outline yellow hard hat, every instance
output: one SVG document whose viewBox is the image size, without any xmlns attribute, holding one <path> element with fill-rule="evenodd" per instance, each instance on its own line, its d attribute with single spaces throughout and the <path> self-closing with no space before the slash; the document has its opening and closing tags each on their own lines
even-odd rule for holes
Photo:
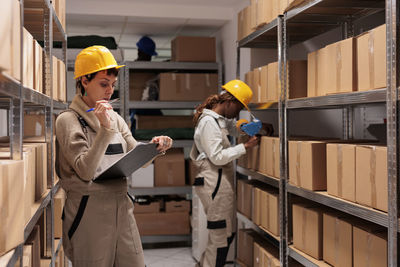
<svg viewBox="0 0 400 267">
<path fill-rule="evenodd" d="M 249 110 L 248 105 L 250 102 L 253 95 L 253 93 L 251 89 L 247 84 L 240 80 L 232 80 L 230 81 L 221 87 L 224 89 L 234 96 L 237 100 L 241 102 L 247 110 Z"/>
<path fill-rule="evenodd" d="M 118 69 L 126 65 L 118 65 L 114 57 L 110 51 L 106 47 L 102 46 L 91 46 L 82 50 L 77 56 L 75 61 L 75 65 L 74 80 L 82 76 L 100 71 L 109 69 L 114 68 Z"/>
</svg>

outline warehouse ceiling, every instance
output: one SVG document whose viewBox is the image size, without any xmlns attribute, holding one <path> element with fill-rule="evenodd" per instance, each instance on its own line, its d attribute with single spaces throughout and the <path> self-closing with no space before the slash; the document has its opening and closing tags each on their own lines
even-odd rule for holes
<svg viewBox="0 0 400 267">
<path fill-rule="evenodd" d="M 220 30 L 222 26 L 236 15 L 238 10 L 248 4 L 248 0 L 134 0 L 67 0 L 67 32 L 69 36 L 94 34 L 104 36 L 113 36 L 119 46 L 125 50 L 125 59 L 132 60 L 136 58 L 136 43 L 141 36 L 148 35 L 156 42 L 157 47 L 157 51 L 161 60 L 170 56 L 170 45 L 171 41 L 175 36 L 180 35 L 213 36 Z"/>
</svg>

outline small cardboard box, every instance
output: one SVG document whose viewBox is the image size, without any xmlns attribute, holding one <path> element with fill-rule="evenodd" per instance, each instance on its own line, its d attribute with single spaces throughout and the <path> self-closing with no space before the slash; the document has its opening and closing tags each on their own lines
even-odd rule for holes
<svg viewBox="0 0 400 267">
<path fill-rule="evenodd" d="M 357 63 L 356 38 L 350 38 L 331 44 L 326 47 L 328 55 L 328 63 L 327 70 L 329 75 L 325 76 L 329 79 L 327 83 L 326 94 L 331 94 L 352 92 L 357 90 Z"/>
<path fill-rule="evenodd" d="M 0 210 L 2 211 L 0 215 L 0 222 L 1 228 L 7 230 L 0 233 L 0 256 L 22 243 L 24 239 L 23 235 L 25 223 L 24 201 L 21 201 L 21 196 L 23 196 L 24 190 L 24 162 L 15 160 L 0 160 L 0 188 L 2 189 L 0 192 Z"/>
<path fill-rule="evenodd" d="M 135 214 L 140 213 L 156 213 L 160 212 L 160 201 L 151 201 L 153 202 L 145 203 L 137 203 L 137 201 L 134 205 L 134 212 Z"/>
<path fill-rule="evenodd" d="M 300 250 L 318 260 L 321 260 L 323 255 L 323 221 L 322 212 L 317 208 L 307 207 L 301 204 L 293 204 L 293 243 L 294 247 Z"/>
<path fill-rule="evenodd" d="M 346 200 L 356 202 L 356 145 L 352 144 L 327 144 L 327 190 L 328 194 L 345 199 Z"/>
<path fill-rule="evenodd" d="M 142 99 L 143 92 L 146 87 L 146 83 L 150 80 L 155 78 L 157 74 L 155 73 L 151 73 L 145 72 L 147 73 L 142 73 L 130 71 L 129 76 L 129 100 L 132 101 L 141 101 Z"/>
<path fill-rule="evenodd" d="M 386 26 L 385 24 L 376 28 L 357 37 L 357 57 L 358 79 L 358 91 L 363 91 L 385 87 L 386 87 Z"/>
<path fill-rule="evenodd" d="M 169 150 L 164 156 L 157 157 L 154 161 L 154 174 L 155 172 L 154 178 L 156 187 L 161 186 L 185 186 L 185 162 L 184 158 L 183 149 L 178 148 L 174 148 Z"/>
<path fill-rule="evenodd" d="M 240 212 L 248 218 L 252 218 L 252 201 L 253 203 L 252 196 L 252 190 L 253 186 L 251 184 L 244 180 L 238 180 L 237 183 L 237 208 L 239 212 Z"/>
<path fill-rule="evenodd" d="M 185 235 L 190 233 L 190 227 L 189 212 L 174 212 L 172 213 L 160 212 L 157 213 L 143 213 L 135 214 L 135 217 L 139 231 L 141 236 L 154 235 Z"/>
<path fill-rule="evenodd" d="M 259 225 L 261 224 L 261 208 L 262 204 L 261 199 L 262 190 L 261 189 L 257 187 L 253 187 L 253 199 L 252 212 L 252 216 L 251 218 L 254 223 L 254 224 Z"/>
<path fill-rule="evenodd" d="M 136 115 L 136 129 L 155 129 L 178 128 L 193 128 L 193 116 L 176 116 L 168 115 L 164 116 L 146 115 Z"/>
<path fill-rule="evenodd" d="M 166 212 L 190 212 L 190 201 L 186 200 L 183 200 L 179 201 L 169 201 L 165 202 L 165 208 Z"/>
<path fill-rule="evenodd" d="M 337 217 L 336 215 L 328 213 L 323 213 L 323 257 L 324 261 L 334 266 L 347 267 L 352 267 L 352 263 L 353 255 L 352 251 L 353 243 L 353 239 L 352 224 L 345 220 Z"/>
<path fill-rule="evenodd" d="M 260 76 L 260 102 L 263 103 L 268 102 L 269 99 L 268 98 L 267 91 L 268 93 L 268 65 L 261 67 Z M 260 0 L 263 1 L 265 0 Z"/>
<path fill-rule="evenodd" d="M 254 245 L 254 231 L 251 229 L 241 229 L 238 231 L 237 254 L 237 258 L 247 266 L 253 266 L 253 259 L 254 255 L 253 251 Z"/>
<path fill-rule="evenodd" d="M 205 37 L 183 36 L 179 36 L 172 40 L 171 47 L 171 61 L 186 62 L 216 62 L 216 41 L 214 37 Z"/>
<path fill-rule="evenodd" d="M 130 177 L 131 185 L 133 187 L 154 187 L 154 164 L 152 163 L 148 165 L 148 166 L 140 168 L 133 173 Z"/>
<path fill-rule="evenodd" d="M 59 189 L 57 193 L 55 194 L 54 199 L 54 234 L 55 238 L 62 238 L 62 216 L 63 210 L 65 203 L 66 197 L 65 192 L 63 189 Z"/>
<path fill-rule="evenodd" d="M 387 252 L 388 254 L 387 245 L 388 245 L 387 238 L 387 234 L 372 231 L 371 229 L 364 229 L 354 226 L 353 229 L 353 247 L 354 267 L 360 267 L 367 266 L 374 267 L 387 266 Z"/>
<path fill-rule="evenodd" d="M 375 146 L 359 145 L 356 149 L 356 202 L 360 204 L 364 205 L 387 212 L 388 210 L 388 196 L 387 173 L 387 148 L 382 146 Z"/>
<path fill-rule="evenodd" d="M 210 95 L 218 92 L 218 74 L 191 73 L 160 73 L 159 101 L 202 101 Z"/>
</svg>

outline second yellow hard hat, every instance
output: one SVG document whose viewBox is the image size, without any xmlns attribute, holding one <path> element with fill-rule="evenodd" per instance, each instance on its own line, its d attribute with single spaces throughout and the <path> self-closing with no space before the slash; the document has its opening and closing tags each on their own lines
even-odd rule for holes
<svg viewBox="0 0 400 267">
<path fill-rule="evenodd" d="M 75 63 L 74 80 L 82 76 L 104 70 L 114 68 L 118 69 L 126 65 L 118 65 L 114 57 L 110 51 L 106 47 L 102 46 L 91 46 L 84 49 L 77 55 Z"/>
<path fill-rule="evenodd" d="M 247 84 L 240 80 L 232 80 L 221 87 L 231 94 L 238 100 L 242 103 L 247 110 L 249 110 L 248 104 L 249 104 L 253 95 L 253 93 L 251 89 Z"/>
</svg>

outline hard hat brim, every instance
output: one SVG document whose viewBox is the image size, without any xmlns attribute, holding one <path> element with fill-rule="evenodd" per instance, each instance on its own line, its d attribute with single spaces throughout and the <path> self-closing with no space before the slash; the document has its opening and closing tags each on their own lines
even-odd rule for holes
<svg viewBox="0 0 400 267">
<path fill-rule="evenodd" d="M 127 65 L 110 65 L 99 69 L 95 71 L 90 71 L 86 73 L 80 74 L 78 75 L 80 76 L 75 76 L 74 79 L 76 79 L 83 76 L 93 73 L 109 69 L 116 68 L 114 69 L 119 69 L 126 66 Z"/>
<path fill-rule="evenodd" d="M 250 113 L 250 110 L 247 104 L 243 102 L 243 101 L 239 99 L 235 96 L 232 94 L 232 93 L 227 87 L 223 86 L 222 87 L 222 88 L 234 96 Z"/>
</svg>

